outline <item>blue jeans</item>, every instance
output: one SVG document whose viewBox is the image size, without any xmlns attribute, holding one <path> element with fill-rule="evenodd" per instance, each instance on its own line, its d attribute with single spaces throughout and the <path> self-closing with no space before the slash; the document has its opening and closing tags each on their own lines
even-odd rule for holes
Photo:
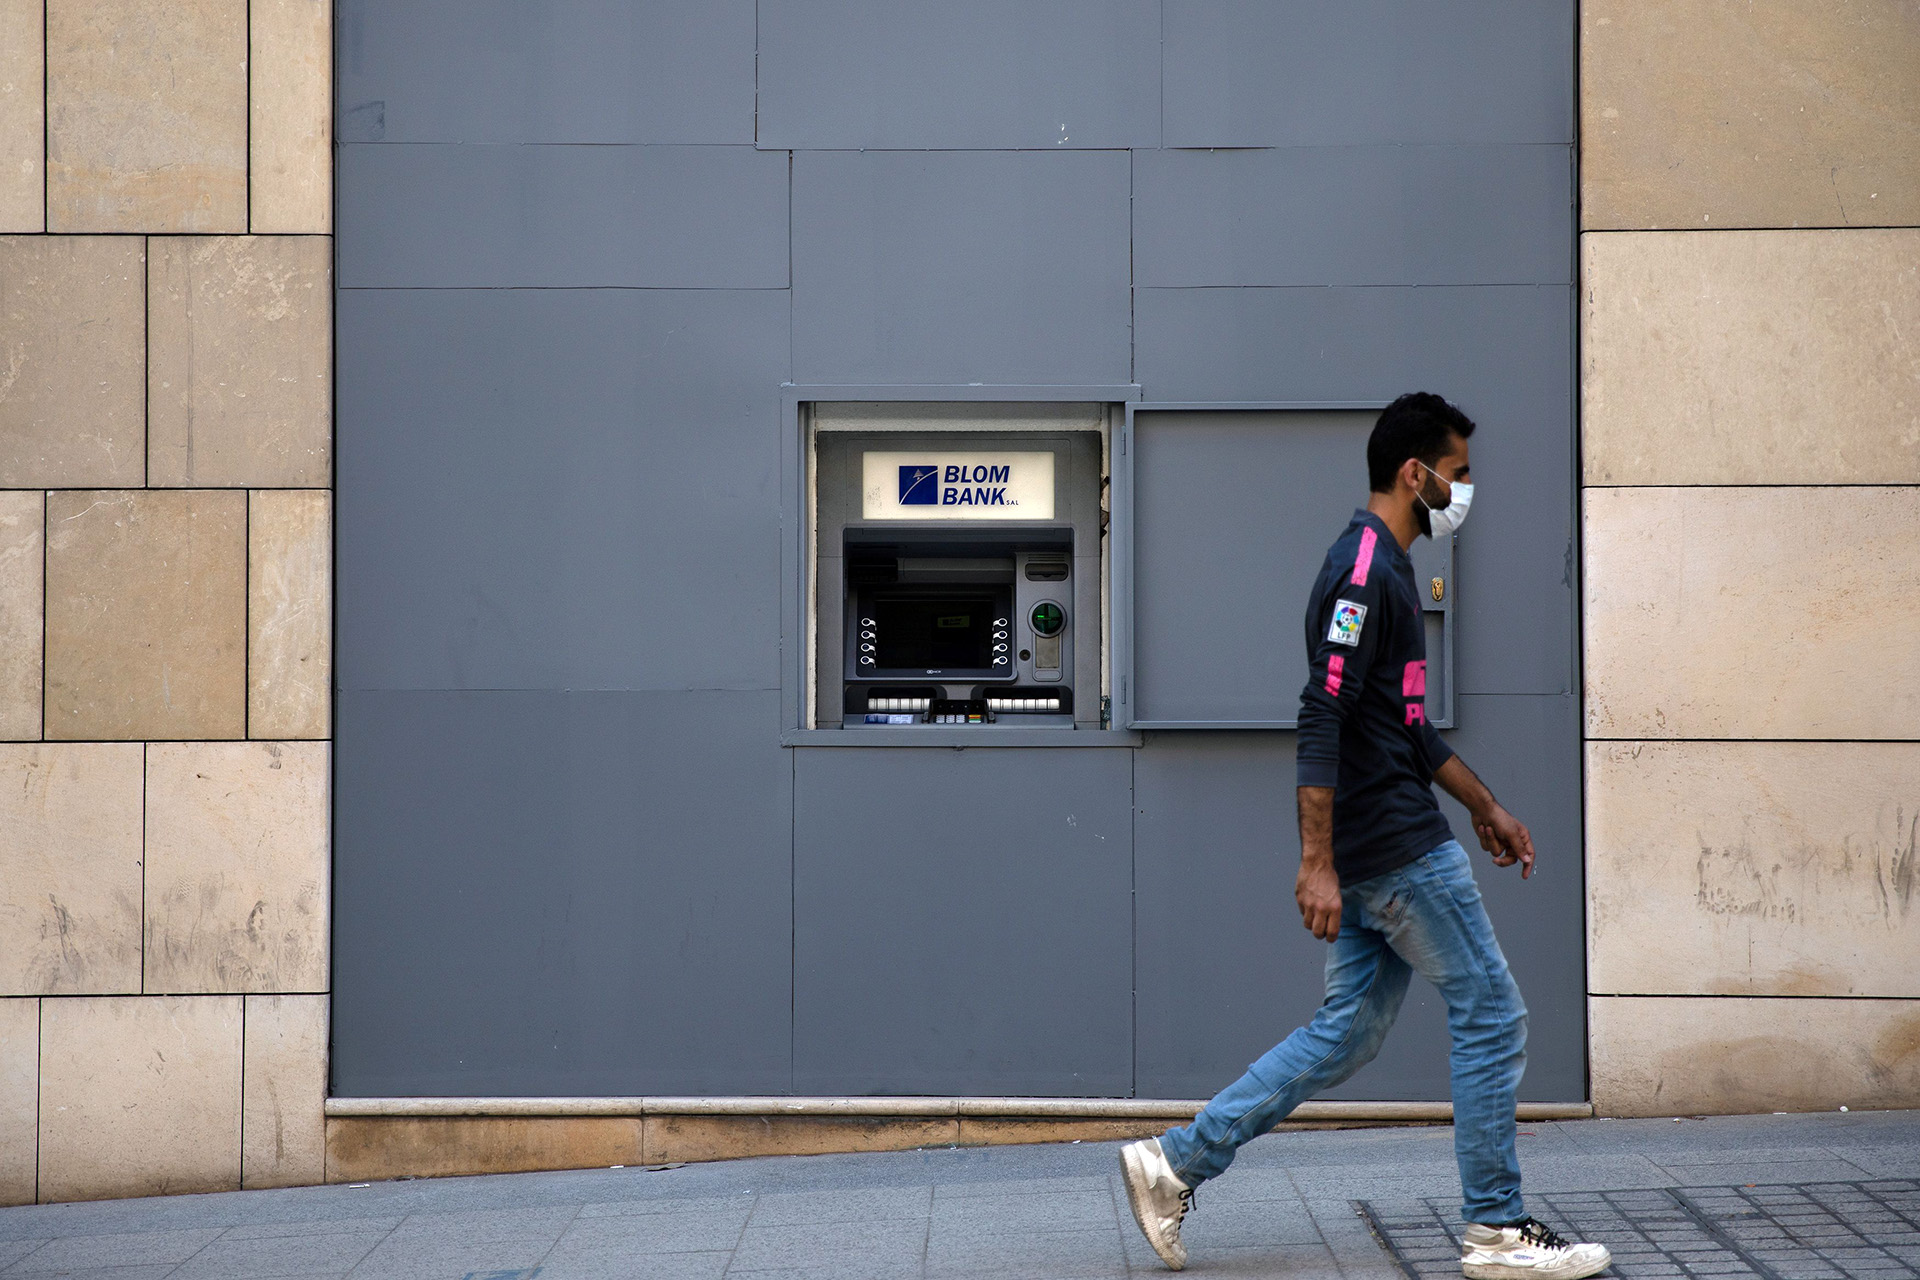
<svg viewBox="0 0 1920 1280">
<path fill-rule="evenodd" d="M 1268 1131 L 1310 1095 L 1342 1083 L 1375 1057 L 1402 1003 L 1412 972 L 1418 971 L 1438 988 L 1448 1003 L 1456 1153 L 1463 1190 L 1463 1218 L 1472 1223 L 1509 1225 L 1525 1218 L 1515 1144 L 1515 1098 L 1525 1062 L 1527 1012 L 1486 915 L 1467 852 L 1451 840 L 1408 865 L 1342 889 L 1341 928 L 1327 958 L 1325 999 L 1309 1024 L 1296 1030 L 1209 1102 L 1191 1125 L 1165 1133 L 1160 1144 L 1173 1169 L 1190 1187 L 1217 1176 L 1230 1165 L 1239 1146 Z"/>
</svg>

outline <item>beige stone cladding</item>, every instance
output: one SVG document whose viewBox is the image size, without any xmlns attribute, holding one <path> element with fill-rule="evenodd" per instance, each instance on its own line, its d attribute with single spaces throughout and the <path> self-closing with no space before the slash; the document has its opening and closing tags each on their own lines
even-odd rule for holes
<svg viewBox="0 0 1920 1280">
<path fill-rule="evenodd" d="M 1911 226 L 1920 223 L 1920 40 L 1920 12 L 1907 0 L 1582 0 L 1581 120 L 1583 225 L 1589 229 L 1839 226 Z"/>
<path fill-rule="evenodd" d="M 39 1103 L 38 1073 L 40 1000 L 0 997 L 0 1206 L 34 1203 L 37 1198 L 37 1170 Z"/>
<path fill-rule="evenodd" d="M 52 1201 L 235 1190 L 241 1182 L 242 997 L 104 996 L 43 1000 L 41 1017 L 39 1199 Z"/>
<path fill-rule="evenodd" d="M 68 236 L 0 236 L 0 489 L 105 487 L 143 484 L 145 443 L 144 241 L 140 237 Z"/>
<path fill-rule="evenodd" d="M 251 85 L 249 144 L 250 229 L 257 233 L 325 234 L 331 230 L 331 7 L 327 0 L 250 0 L 251 56 L 255 65 L 275 71 Z"/>
<path fill-rule="evenodd" d="M 1920 530 L 1920 6 L 1907 0 L 1583 0 L 1581 53 L 1583 574 L 1590 1067 L 1594 1103 L 1600 1114 L 1638 1115 L 1920 1105 Z"/>
<path fill-rule="evenodd" d="M 247 995 L 245 1002 L 244 1051 L 245 1068 L 242 1101 L 242 1186 L 248 1188 L 314 1185 L 324 1181 L 325 1133 L 324 1108 L 327 1086 L 328 998 L 322 994 L 294 995 Z"/>
<path fill-rule="evenodd" d="M 1920 258 L 1920 229 L 1588 235 L 1583 244 L 1583 445 L 1584 480 L 1591 485 L 1920 483 Z"/>
<path fill-rule="evenodd" d="M 46 0 L 47 229 L 56 232 L 243 232 L 247 230 L 248 0 Z"/>
<path fill-rule="evenodd" d="M 149 243 L 149 485 L 168 487 L 319 487 L 330 482 L 330 240 L 312 236 L 237 237 L 155 237 Z"/>
<path fill-rule="evenodd" d="M 0 741 L 38 739 L 42 732 L 42 645 L 44 629 L 44 495 L 38 491 L 0 492 Z"/>
<path fill-rule="evenodd" d="M 0 0 L 0 1204 L 323 1182 L 328 1005 L 331 550 L 331 3 L 327 0 Z"/>
<path fill-rule="evenodd" d="M 0 233 L 37 232 L 45 230 L 44 127 L 44 0 L 0 0 Z"/>
<path fill-rule="evenodd" d="M 141 990 L 142 837 L 143 745 L 138 743 L 0 744 L 0 996 L 136 993 Z"/>
<path fill-rule="evenodd" d="M 331 495 L 326 490 L 253 492 L 249 525 L 248 736 L 269 739 L 318 739 L 328 737 L 331 622 Z"/>
<path fill-rule="evenodd" d="M 1920 1001 L 1879 999 L 1630 997 L 1596 996 L 1590 1000 L 1590 1059 L 1596 1112 L 1613 1116 L 1733 1114 L 1757 1111 L 1911 1108 L 1920 1092 Z"/>
<path fill-rule="evenodd" d="M 48 500 L 46 662 L 46 737 L 60 739 L 208 739 L 244 737 L 246 692 L 246 494 L 242 492 L 124 490 L 56 492 Z"/>
<path fill-rule="evenodd" d="M 1585 496 L 1587 734 L 1599 738 L 1770 738 L 1911 739 L 1920 720 L 1920 509 L 1920 486 L 1800 487 L 1690 486 L 1587 489 Z"/>
<path fill-rule="evenodd" d="M 318 992 L 326 989 L 328 964 L 327 743 L 154 743 L 147 748 L 145 969 L 144 990 L 167 993 Z"/>
<path fill-rule="evenodd" d="M 1589 895 L 1589 981 L 1596 994 L 1644 994 L 1920 997 L 1920 743 L 1731 741 L 1587 743 L 1587 845 L 1594 869 Z"/>
</svg>

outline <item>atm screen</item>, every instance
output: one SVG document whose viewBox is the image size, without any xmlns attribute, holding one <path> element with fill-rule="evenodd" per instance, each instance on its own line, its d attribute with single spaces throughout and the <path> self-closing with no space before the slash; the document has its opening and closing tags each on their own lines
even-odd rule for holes
<svg viewBox="0 0 1920 1280">
<path fill-rule="evenodd" d="M 997 630 L 996 619 L 1004 619 L 1006 604 L 1002 593 L 991 590 L 942 589 L 912 592 L 898 590 L 874 591 L 864 608 L 873 621 L 876 666 L 883 670 L 966 670 L 989 671 L 995 669 L 995 643 L 1000 644 L 1004 654 L 1006 633 L 1004 620 Z"/>
</svg>

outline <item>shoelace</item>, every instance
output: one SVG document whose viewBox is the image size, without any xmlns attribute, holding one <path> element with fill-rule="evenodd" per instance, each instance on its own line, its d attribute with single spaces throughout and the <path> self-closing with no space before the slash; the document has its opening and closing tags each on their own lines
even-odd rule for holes
<svg viewBox="0 0 1920 1280">
<path fill-rule="evenodd" d="M 1537 1219 L 1529 1218 L 1518 1227 L 1521 1239 L 1544 1248 L 1556 1250 L 1570 1247 L 1566 1240 Z"/>
<path fill-rule="evenodd" d="M 1176 1224 L 1183 1222 L 1188 1213 L 1194 1210 L 1197 1206 L 1196 1194 L 1197 1188 L 1188 1188 L 1179 1193 L 1180 1206 L 1176 1220 Z"/>
</svg>

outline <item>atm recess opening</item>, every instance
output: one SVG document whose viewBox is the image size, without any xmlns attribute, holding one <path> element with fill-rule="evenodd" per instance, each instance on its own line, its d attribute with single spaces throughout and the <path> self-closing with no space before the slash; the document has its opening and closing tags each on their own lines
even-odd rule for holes
<svg viewBox="0 0 1920 1280">
<path fill-rule="evenodd" d="M 1004 725 L 1067 730 L 1102 727 L 1101 671 L 1102 437 L 1099 431 L 971 431 L 949 426 L 940 431 L 830 431 L 816 434 L 815 727 L 850 729 L 905 725 Z"/>
</svg>

